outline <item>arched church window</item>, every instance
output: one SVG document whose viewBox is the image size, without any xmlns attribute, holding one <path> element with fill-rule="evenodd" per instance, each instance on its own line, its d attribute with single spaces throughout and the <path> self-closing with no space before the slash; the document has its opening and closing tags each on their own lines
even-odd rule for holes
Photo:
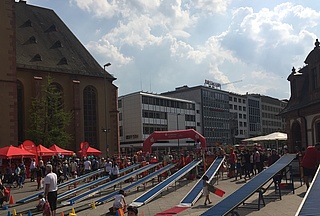
<svg viewBox="0 0 320 216">
<path fill-rule="evenodd" d="M 88 86 L 84 89 L 83 94 L 83 101 L 84 121 L 84 135 L 85 141 L 89 143 L 91 145 L 89 146 L 97 147 L 97 98 L 96 89 L 92 86 Z"/>
</svg>

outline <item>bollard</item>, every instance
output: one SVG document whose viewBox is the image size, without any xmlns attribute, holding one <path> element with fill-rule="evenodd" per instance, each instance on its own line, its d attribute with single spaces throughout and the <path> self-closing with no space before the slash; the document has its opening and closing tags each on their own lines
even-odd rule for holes
<svg viewBox="0 0 320 216">
<path fill-rule="evenodd" d="M 72 208 L 72 212 L 68 214 L 70 215 L 68 216 L 76 216 L 75 210 L 76 209 Z"/>
</svg>

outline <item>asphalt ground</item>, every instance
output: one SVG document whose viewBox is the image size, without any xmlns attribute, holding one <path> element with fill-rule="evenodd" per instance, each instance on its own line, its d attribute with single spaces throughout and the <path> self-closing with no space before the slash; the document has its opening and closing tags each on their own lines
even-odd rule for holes
<svg viewBox="0 0 320 216">
<path fill-rule="evenodd" d="M 257 192 L 247 200 L 246 204 L 237 209 L 238 215 L 266 215 L 264 216 L 272 215 L 291 216 L 295 214 L 305 194 L 306 190 L 305 185 L 302 185 L 299 179 L 295 177 L 295 191 L 293 194 L 292 190 L 282 190 L 282 198 L 280 201 L 279 196 L 277 196 L 272 185 L 264 195 L 266 206 L 262 205 L 260 210 L 257 210 L 258 194 Z M 180 202 L 193 186 L 196 182 L 196 180 L 191 181 L 183 178 L 174 184 L 166 189 L 158 196 L 145 205 L 139 208 L 139 215 L 151 216 L 178 205 Z M 212 204 L 204 206 L 204 197 L 201 197 L 193 206 L 176 215 L 199 215 L 204 212 L 209 208 L 231 194 L 245 183 L 243 179 L 236 180 L 233 178 L 227 178 L 225 173 L 222 178 L 219 178 L 215 185 L 226 192 L 222 198 L 210 193 Z M 60 206 L 57 210 L 57 215 L 61 215 L 62 211 L 67 216 L 71 211 L 73 207 L 77 216 L 81 216 L 106 215 L 112 205 L 112 201 L 96 206 L 92 206 L 92 202 L 96 201 L 97 199 L 114 191 L 113 188 L 104 191 L 78 203 L 76 203 L 72 206 Z M 38 201 L 34 200 L 24 204 L 18 204 L 8 205 L 8 203 L 4 203 L 4 206 L 8 206 L 8 209 L 4 210 L 0 210 L 0 215 L 8 215 L 8 210 L 12 214 L 15 209 L 18 215 L 28 215 L 29 209 L 32 215 L 42 215 L 41 212 L 36 212 L 35 207 Z M 22 189 L 14 188 L 11 189 L 11 194 L 14 200 L 17 201 L 36 192 L 36 183 L 32 182 L 28 179 Z M 145 191 L 143 187 L 126 192 L 128 193 L 125 198 L 128 205 L 136 198 L 152 187 L 157 182 L 156 181 L 147 183 Z M 69 189 L 66 187 L 57 192 L 61 193 Z M 127 185 L 125 184 L 121 185 L 118 185 L 116 190 Z"/>
</svg>

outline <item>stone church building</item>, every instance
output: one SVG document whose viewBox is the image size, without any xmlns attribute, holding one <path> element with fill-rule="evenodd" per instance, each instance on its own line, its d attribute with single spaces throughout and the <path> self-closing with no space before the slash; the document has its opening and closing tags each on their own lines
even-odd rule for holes
<svg viewBox="0 0 320 216">
<path fill-rule="evenodd" d="M 320 142 L 320 44 L 317 38 L 313 50 L 307 55 L 305 62 L 305 66 L 298 70 L 293 68 L 291 73 L 287 78 L 290 83 L 291 92 L 291 96 L 286 108 L 279 114 L 286 119 L 286 129 L 288 136 L 288 146 L 293 153 L 296 146 L 305 148 L 310 145 Z"/>
<path fill-rule="evenodd" d="M 48 76 L 52 77 L 55 84 L 62 93 L 65 109 L 73 112 L 74 117 L 67 131 L 74 137 L 67 148 L 75 151 L 79 150 L 80 142 L 86 141 L 93 147 L 102 151 L 103 155 L 119 153 L 118 107 L 117 103 L 118 89 L 113 83 L 116 78 L 111 75 L 101 66 L 97 62 L 53 10 L 30 5 L 23 1 L 3 0 L 0 6 L 0 42 L 1 46 L 0 53 L 1 66 L 0 73 L 0 98 L 1 102 L 0 111 L 0 147 L 11 145 L 17 146 L 26 139 L 26 130 L 30 124 L 29 111 L 31 107 L 31 99 L 35 97 L 45 83 Z"/>
</svg>

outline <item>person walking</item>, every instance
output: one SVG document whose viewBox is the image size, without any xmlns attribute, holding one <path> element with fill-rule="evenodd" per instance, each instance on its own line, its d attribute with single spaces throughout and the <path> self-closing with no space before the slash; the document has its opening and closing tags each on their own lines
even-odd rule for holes
<svg viewBox="0 0 320 216">
<path fill-rule="evenodd" d="M 37 189 L 37 191 L 41 189 L 41 182 L 43 175 L 44 177 L 43 171 L 39 165 L 36 167 L 36 172 L 35 170 L 36 174 L 37 187 L 36 191 Z"/>
<path fill-rule="evenodd" d="M 30 178 L 31 182 L 34 182 L 36 177 L 36 163 L 35 159 L 32 159 L 30 165 L 29 169 L 30 167 L 31 176 L 31 180 Z"/>
<path fill-rule="evenodd" d="M 49 202 L 51 210 L 51 215 L 55 216 L 56 215 L 57 201 L 57 189 L 58 191 L 57 182 L 57 176 L 52 170 L 53 168 L 51 164 L 49 164 L 46 166 L 46 170 L 47 174 L 44 179 L 44 191 L 45 199 Z"/>
<path fill-rule="evenodd" d="M 202 179 L 203 183 L 203 194 L 205 197 L 204 205 L 207 205 L 207 200 L 210 205 L 212 203 L 209 196 L 210 192 L 209 189 L 208 185 L 209 187 L 209 180 L 208 176 L 205 175 L 205 177 L 204 175 Z"/>
<path fill-rule="evenodd" d="M 111 180 L 113 180 L 117 179 L 119 175 L 119 170 L 118 165 L 114 160 L 114 162 L 111 172 Z M 114 190 L 116 189 L 116 185 L 114 185 Z"/>
<path fill-rule="evenodd" d="M 106 176 L 110 176 L 111 174 L 112 167 L 113 165 L 111 160 L 109 159 L 111 158 L 107 158 L 107 162 L 105 164 L 105 170 Z"/>
<path fill-rule="evenodd" d="M 308 147 L 304 156 L 302 160 L 302 164 L 304 176 L 304 181 L 308 190 L 309 187 L 310 185 L 310 180 L 314 177 L 315 173 L 320 161 L 320 143 L 317 143 L 313 146 L 308 146 Z"/>
</svg>

